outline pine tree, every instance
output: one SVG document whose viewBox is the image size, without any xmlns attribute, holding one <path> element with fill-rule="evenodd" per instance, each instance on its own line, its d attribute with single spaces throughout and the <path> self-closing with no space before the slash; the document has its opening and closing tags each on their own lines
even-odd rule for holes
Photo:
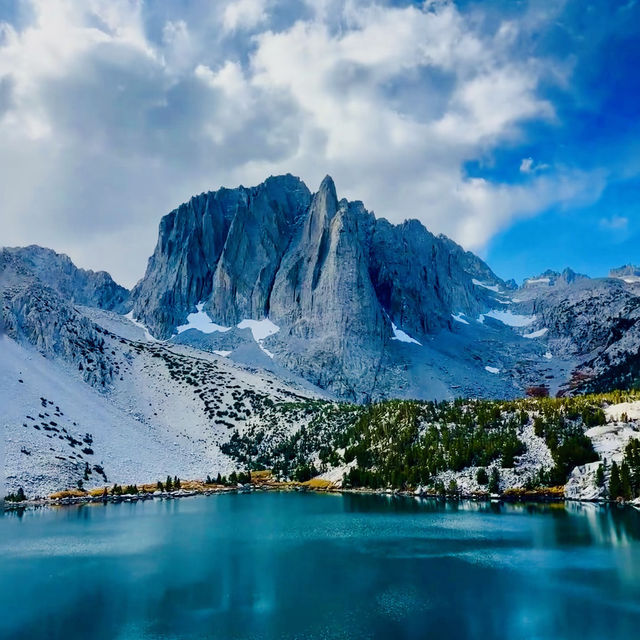
<svg viewBox="0 0 640 640">
<path fill-rule="evenodd" d="M 617 462 L 613 461 L 611 466 L 611 470 L 609 484 L 609 498 L 614 500 L 622 496 L 622 488 L 619 469 Z"/>
<path fill-rule="evenodd" d="M 168 475 L 166 480 L 165 483 L 165 487 L 167 492 L 169 492 L 173 490 L 173 484 L 171 476 Z"/>
<path fill-rule="evenodd" d="M 604 469 L 602 464 L 600 464 L 596 470 L 595 479 L 596 486 L 601 487 L 604 485 L 605 479 L 604 473 Z"/>
<path fill-rule="evenodd" d="M 180 479 L 176 476 L 174 479 L 174 489 L 176 490 L 180 490 L 181 488 L 181 484 Z"/>
<path fill-rule="evenodd" d="M 629 466 L 626 461 L 623 461 L 620 470 L 621 495 L 624 500 L 630 500 L 632 497 L 631 476 Z"/>
<path fill-rule="evenodd" d="M 158 481 L 157 484 L 157 490 L 161 491 L 162 493 L 164 490 L 164 486 L 162 482 L 160 481 Z"/>
<path fill-rule="evenodd" d="M 478 484 L 484 486 L 488 484 L 489 480 L 489 478 L 485 468 L 481 467 L 477 472 L 476 477 Z"/>
<path fill-rule="evenodd" d="M 218 473 L 217 476 L 216 480 L 216 484 L 222 484 L 224 483 L 223 478 L 222 478 L 220 473 Z"/>
<path fill-rule="evenodd" d="M 488 486 L 489 493 L 499 493 L 500 491 L 499 482 L 500 484 L 500 475 L 497 468 L 493 466 L 491 473 Z"/>
</svg>

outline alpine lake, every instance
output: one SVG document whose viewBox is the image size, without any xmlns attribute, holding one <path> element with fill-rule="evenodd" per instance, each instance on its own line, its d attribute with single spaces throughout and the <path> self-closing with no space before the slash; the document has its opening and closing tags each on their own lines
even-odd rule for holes
<svg viewBox="0 0 640 640">
<path fill-rule="evenodd" d="M 628 507 L 582 503 L 520 504 L 439 500 L 380 495 L 275 492 L 224 495 L 7 512 L 0 517 L 0 638 L 13 640 L 326 639 L 412 638 L 629 640 L 640 637 L 640 512 Z"/>
</svg>

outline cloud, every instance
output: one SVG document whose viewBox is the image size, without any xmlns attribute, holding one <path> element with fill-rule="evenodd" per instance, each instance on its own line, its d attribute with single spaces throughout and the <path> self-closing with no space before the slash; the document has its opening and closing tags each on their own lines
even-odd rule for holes
<svg viewBox="0 0 640 640">
<path fill-rule="evenodd" d="M 626 232 L 628 228 L 629 221 L 628 217 L 615 215 L 608 218 L 604 218 L 600 219 L 600 225 L 603 229 L 614 232 Z"/>
<path fill-rule="evenodd" d="M 445 232 L 471 249 L 481 250 L 493 235 L 517 219 L 556 205 L 568 206 L 597 198 L 604 184 L 603 174 L 566 167 L 548 167 L 525 157 L 520 167 L 527 180 L 518 184 L 466 176 L 463 164 L 521 142 L 528 121 L 556 124 L 556 111 L 539 87 L 563 78 L 564 69 L 550 60 L 519 52 L 519 43 L 532 18 L 501 20 L 494 29 L 447 1 L 396 6 L 353 0 L 300 3 L 261 0 L 189 5 L 170 4 L 165 10 L 130 0 L 23 0 L 27 24 L 0 24 L 0 148 L 3 244 L 41 243 L 69 253 L 82 266 L 108 269 L 128 286 L 143 274 L 146 257 L 152 252 L 159 217 L 195 193 L 216 187 L 258 183 L 272 173 L 291 172 L 301 176 L 313 190 L 327 172 L 332 174 L 342 195 L 358 199 L 393 222 L 417 217 L 435 232 Z M 543 29 L 543 17 L 537 16 L 536 29 Z"/>
<path fill-rule="evenodd" d="M 530 157 L 522 158 L 519 169 L 521 173 L 526 174 L 532 174 L 541 171 L 543 171 L 550 168 L 548 164 L 540 163 L 534 163 L 534 159 Z"/>
<path fill-rule="evenodd" d="M 223 21 L 224 28 L 229 31 L 234 31 L 242 29 L 252 29 L 266 21 L 267 17 L 266 4 L 265 0 L 237 0 L 228 4 L 224 10 Z"/>
<path fill-rule="evenodd" d="M 532 173 L 533 169 L 533 159 L 530 157 L 526 157 L 528 158 L 523 158 L 520 165 L 520 172 L 523 173 Z"/>
</svg>

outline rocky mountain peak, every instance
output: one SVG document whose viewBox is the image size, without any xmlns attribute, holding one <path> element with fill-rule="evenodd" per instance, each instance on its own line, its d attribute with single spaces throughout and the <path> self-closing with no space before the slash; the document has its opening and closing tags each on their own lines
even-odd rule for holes
<svg viewBox="0 0 640 640">
<path fill-rule="evenodd" d="M 609 273 L 609 277 L 621 279 L 626 281 L 632 283 L 640 282 L 640 267 L 632 264 L 628 264 L 617 268 L 612 268 Z"/>
<path fill-rule="evenodd" d="M 3 286 L 37 281 L 57 292 L 68 302 L 110 310 L 121 311 L 128 311 L 129 291 L 115 282 L 107 272 L 87 270 L 76 267 L 68 256 L 36 245 L 31 245 L 26 247 L 10 248 L 0 248 L 0 272 Z"/>
</svg>

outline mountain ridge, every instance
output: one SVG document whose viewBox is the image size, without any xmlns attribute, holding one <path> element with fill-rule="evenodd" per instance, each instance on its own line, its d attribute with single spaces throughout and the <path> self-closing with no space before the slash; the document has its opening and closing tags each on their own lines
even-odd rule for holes
<svg viewBox="0 0 640 640">
<path fill-rule="evenodd" d="M 4 322 L 13 334 L 34 344 L 78 358 L 70 337 L 48 335 L 36 312 L 30 322 L 18 321 L 28 298 L 45 300 L 49 288 L 71 303 L 128 313 L 158 338 L 224 354 L 245 366 L 257 366 L 301 377 L 332 394 L 359 402 L 384 397 L 448 397 L 455 392 L 522 396 L 528 386 L 548 386 L 553 393 L 599 387 L 597 379 L 610 369 L 636 368 L 636 284 L 633 265 L 611 270 L 610 279 L 589 278 L 566 267 L 562 272 L 548 270 L 517 287 L 502 280 L 482 260 L 442 234 L 435 236 L 414 218 L 395 225 L 369 212 L 361 201 L 339 200 L 333 178 L 326 176 L 315 194 L 297 177 L 287 174 L 271 177 L 255 187 L 223 188 L 194 196 L 160 219 L 158 241 L 143 278 L 129 291 L 114 282 L 107 273 L 77 269 L 68 257 L 36 246 L 1 250 L 0 275 L 5 293 L 13 282 L 29 282 L 30 293 L 12 296 Z M 597 298 L 605 312 L 597 319 L 598 309 L 584 298 Z M 75 311 L 66 313 L 72 324 Z"/>
<path fill-rule="evenodd" d="M 68 257 L 36 246 L 0 249 L 0 396 L 4 407 L 7 482 L 13 491 L 22 486 L 39 495 L 81 481 L 96 487 L 109 480 L 138 482 L 169 473 L 193 476 L 232 470 L 259 451 L 289 452 L 291 441 L 302 447 L 286 471 L 327 465 L 325 436 L 339 429 L 372 403 L 386 399 L 451 400 L 461 397 L 510 399 L 530 395 L 566 395 L 636 386 L 640 380 L 640 290 L 632 267 L 612 270 L 613 278 L 588 278 L 570 270 L 548 271 L 517 286 L 499 279 L 483 261 L 444 236 L 435 236 L 415 219 L 395 225 L 368 212 L 362 202 L 339 199 L 333 180 L 328 176 L 314 195 L 297 177 L 272 177 L 257 187 L 218 190 L 196 196 L 161 219 L 157 245 L 144 276 L 130 292 L 114 282 L 107 273 L 78 269 Z M 528 451 L 527 473 L 548 467 L 548 453 L 531 434 L 532 423 L 516 434 Z M 509 483 L 520 487 L 524 479 L 514 470 Z M 596 470 L 590 468 L 582 478 L 586 487 Z M 469 482 L 469 469 L 454 477 Z M 326 469 L 333 476 L 349 468 Z"/>
</svg>

